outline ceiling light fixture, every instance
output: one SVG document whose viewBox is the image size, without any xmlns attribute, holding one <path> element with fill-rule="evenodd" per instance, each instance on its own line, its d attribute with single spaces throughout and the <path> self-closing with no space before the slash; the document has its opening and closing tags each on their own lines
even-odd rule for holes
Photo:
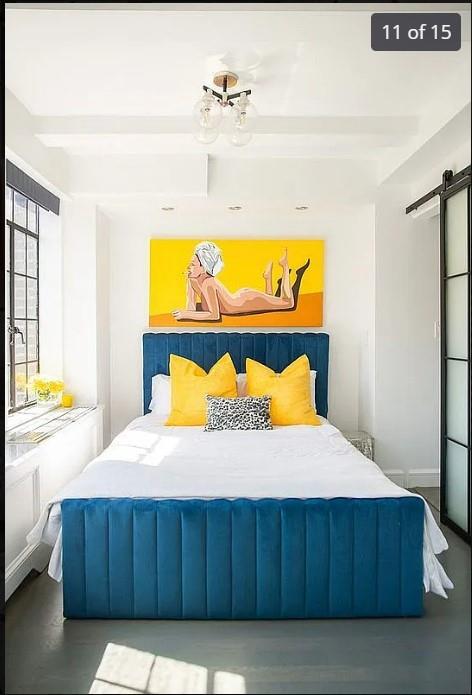
<svg viewBox="0 0 472 695">
<path fill-rule="evenodd" d="M 231 210 L 235 211 L 243 209 L 242 208 L 242 206 L 237 206 L 237 205 L 235 206 L 229 206 L 228 209 Z"/>
<path fill-rule="evenodd" d="M 308 206 L 302 205 L 300 206 L 296 206 L 295 209 L 301 211 L 303 210 L 307 210 L 308 208 Z"/>
<path fill-rule="evenodd" d="M 214 74 L 213 83 L 223 91 L 220 93 L 204 85 L 203 87 L 204 95 L 196 104 L 193 112 L 195 124 L 195 137 L 201 144 L 210 144 L 216 140 L 222 128 L 228 140 L 233 146 L 243 146 L 251 140 L 253 122 L 257 115 L 256 110 L 248 98 L 251 93 L 251 89 L 231 94 L 227 90 L 233 88 L 238 82 L 238 74 L 226 71 Z"/>
<path fill-rule="evenodd" d="M 165 207 L 161 207 L 161 210 L 164 211 L 172 211 L 176 208 L 168 206 L 167 206 Z"/>
</svg>

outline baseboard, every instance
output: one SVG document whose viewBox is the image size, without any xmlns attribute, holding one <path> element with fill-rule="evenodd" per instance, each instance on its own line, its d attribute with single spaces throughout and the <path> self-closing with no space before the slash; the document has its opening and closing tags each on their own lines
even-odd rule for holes
<svg viewBox="0 0 472 695">
<path fill-rule="evenodd" d="M 414 469 L 409 471 L 405 471 L 400 469 L 393 469 L 389 470 L 384 470 L 383 473 L 393 482 L 398 485 L 409 489 L 417 487 L 439 487 L 439 471 L 432 469 Z"/>
<path fill-rule="evenodd" d="M 42 571 L 48 563 L 51 552 L 51 548 L 42 543 L 39 543 L 35 545 L 26 547 L 5 569 L 5 602 L 9 598 L 21 583 L 32 570 Z"/>
<path fill-rule="evenodd" d="M 439 487 L 440 481 L 439 470 L 433 469 L 419 469 L 407 471 L 407 488 L 422 487 Z"/>
<path fill-rule="evenodd" d="M 396 484 L 402 487 L 405 487 L 405 474 L 404 470 L 400 469 L 393 469 L 389 470 L 382 471 L 386 476 Z"/>
</svg>

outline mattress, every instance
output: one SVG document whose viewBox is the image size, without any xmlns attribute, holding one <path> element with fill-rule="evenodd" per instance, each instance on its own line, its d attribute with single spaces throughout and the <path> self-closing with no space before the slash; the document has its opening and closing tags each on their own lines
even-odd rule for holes
<svg viewBox="0 0 472 695">
<path fill-rule="evenodd" d="M 28 537 L 29 542 L 42 541 L 54 546 L 49 567 L 49 575 L 59 581 L 62 577 L 61 501 L 66 499 L 115 498 L 190 499 L 210 500 L 215 499 L 331 499 L 335 498 L 370 499 L 407 497 L 415 495 L 390 481 L 377 465 L 364 456 L 344 438 L 338 429 L 323 419 L 321 426 L 290 426 L 261 431 L 226 431 L 206 432 L 200 427 L 167 427 L 151 413 L 133 421 L 79 476 L 66 486 L 49 502 L 37 524 Z M 435 555 L 447 549 L 447 543 L 426 502 L 424 502 L 423 567 L 423 581 L 425 589 L 446 597 L 446 590 L 453 586 Z"/>
</svg>

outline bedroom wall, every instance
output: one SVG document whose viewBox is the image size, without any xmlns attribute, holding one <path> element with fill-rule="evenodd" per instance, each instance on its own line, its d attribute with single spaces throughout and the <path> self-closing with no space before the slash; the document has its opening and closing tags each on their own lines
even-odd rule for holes
<svg viewBox="0 0 472 695">
<path fill-rule="evenodd" d="M 230 213 L 223 204 L 218 209 L 185 210 L 185 204 L 171 213 L 162 212 L 157 205 L 131 210 L 128 202 L 127 208 L 110 212 L 110 332 L 111 376 L 111 427 L 113 436 L 142 411 L 141 390 L 141 336 L 148 324 L 148 268 L 149 240 L 150 236 L 215 237 L 266 237 L 325 238 L 325 324 L 323 329 L 331 335 L 330 368 L 330 419 L 338 426 L 346 429 L 371 428 L 373 415 L 373 352 L 374 290 L 374 211 L 372 205 L 364 204 L 298 213 L 289 208 L 286 213 L 265 211 L 249 213 L 244 210 Z"/>
<path fill-rule="evenodd" d="M 106 446 L 110 439 L 110 357 L 109 302 L 110 255 L 108 219 L 92 200 L 63 200 L 61 211 L 63 234 L 63 343 L 64 347 L 63 374 L 67 391 L 72 393 L 77 404 L 86 405 L 99 403 L 103 408 L 103 441 Z"/>
<path fill-rule="evenodd" d="M 96 346 L 97 329 L 96 322 L 97 303 L 95 266 L 96 262 L 96 207 L 92 202 L 64 200 L 61 206 L 61 215 L 63 234 L 63 288 L 64 306 L 63 329 L 64 358 L 63 363 L 64 379 L 67 390 L 74 394 L 75 402 L 81 404 L 92 404 L 97 402 L 97 379 Z"/>
<path fill-rule="evenodd" d="M 104 406 L 103 415 L 103 440 L 105 447 L 110 442 L 111 432 L 110 389 L 110 332 L 108 328 L 110 320 L 109 288 L 110 268 L 109 220 L 102 211 L 97 210 L 96 223 L 96 285 L 97 307 L 96 315 L 97 365 L 97 400 Z"/>
<path fill-rule="evenodd" d="M 439 238 L 433 219 L 415 220 L 405 215 L 405 207 L 412 201 L 410 185 L 391 185 L 380 186 L 376 203 L 375 237 L 376 299 L 375 322 L 375 439 L 376 463 L 396 481 L 409 486 L 438 484 L 439 460 L 438 456 L 439 370 L 439 337 L 435 331 L 435 324 L 439 319 Z"/>
<path fill-rule="evenodd" d="M 461 170 L 470 163 L 470 132 L 461 130 L 462 144 L 457 146 L 458 134 L 452 138 L 446 132 L 438 151 L 447 153 L 431 162 L 431 154 L 427 149 L 415 153 L 389 180 L 379 187 L 376 198 L 375 213 L 375 428 L 376 462 L 397 481 L 409 487 L 439 485 L 440 346 L 439 331 L 439 200 L 436 199 L 437 209 L 415 219 L 405 214 L 406 206 L 437 186 L 445 169 Z"/>
</svg>

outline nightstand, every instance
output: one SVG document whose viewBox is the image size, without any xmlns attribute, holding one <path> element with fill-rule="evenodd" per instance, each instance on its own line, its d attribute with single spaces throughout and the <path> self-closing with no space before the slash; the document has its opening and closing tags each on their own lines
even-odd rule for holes
<svg viewBox="0 0 472 695">
<path fill-rule="evenodd" d="M 372 436 L 368 433 L 364 431 L 357 431 L 355 432 L 343 432 L 343 436 L 354 446 L 363 454 L 369 459 L 374 460 L 374 440 Z"/>
</svg>

